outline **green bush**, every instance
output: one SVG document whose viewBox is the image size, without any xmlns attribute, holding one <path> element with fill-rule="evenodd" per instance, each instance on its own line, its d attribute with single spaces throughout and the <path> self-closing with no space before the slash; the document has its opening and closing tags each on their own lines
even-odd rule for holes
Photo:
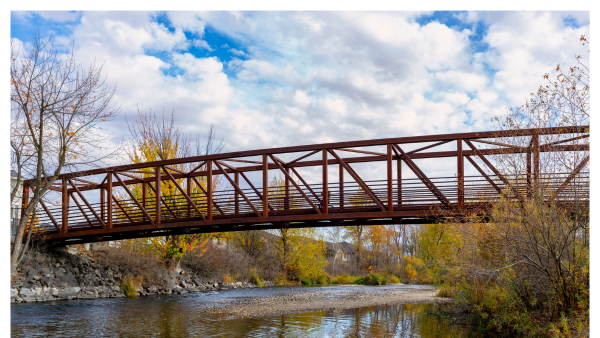
<svg viewBox="0 0 600 338">
<path fill-rule="evenodd" d="M 139 277 L 134 277 L 130 275 L 128 275 L 121 279 L 121 289 L 125 294 L 128 297 L 138 296 L 138 290 L 141 285 L 141 278 Z"/>
<path fill-rule="evenodd" d="M 312 284 L 312 281 L 307 277 L 303 275 L 299 275 L 301 276 L 299 277 L 302 285 L 308 285 Z"/>
<path fill-rule="evenodd" d="M 316 284 L 329 284 L 329 276 L 328 276 L 324 274 L 317 277 L 315 281 Z"/>
<path fill-rule="evenodd" d="M 386 278 L 383 274 L 379 275 L 377 274 L 371 273 L 366 275 L 355 280 L 354 284 L 373 285 L 384 285 L 388 282 Z"/>
<path fill-rule="evenodd" d="M 330 280 L 330 284 L 352 284 L 356 282 L 356 280 L 360 277 L 354 276 L 349 276 L 348 274 L 344 274 L 333 278 Z"/>
<path fill-rule="evenodd" d="M 258 275 L 259 274 L 254 273 L 252 277 L 256 286 L 260 287 L 264 286 L 264 284 Z"/>
</svg>

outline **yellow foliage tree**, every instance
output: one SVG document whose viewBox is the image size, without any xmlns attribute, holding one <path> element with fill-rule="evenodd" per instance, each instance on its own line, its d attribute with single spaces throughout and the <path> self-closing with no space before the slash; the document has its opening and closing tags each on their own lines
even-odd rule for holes
<svg viewBox="0 0 600 338">
<path fill-rule="evenodd" d="M 192 140 L 192 136 L 183 134 L 175 125 L 173 113 L 169 121 L 165 121 L 164 114 L 161 121 L 154 112 L 144 113 L 138 110 L 137 119 L 128 126 L 132 136 L 132 144 L 127 153 L 129 160 L 133 163 L 141 163 L 179 158 L 195 155 L 202 155 L 220 152 L 224 144 L 223 140 L 215 146 L 215 127 L 211 125 L 205 146 L 201 143 L 200 139 Z M 127 245 L 156 255 L 164 260 L 179 259 L 187 253 L 193 251 L 201 255 L 210 235 L 201 234 L 193 235 L 165 236 L 152 237 L 146 240 L 130 240 Z M 188 217 L 189 207 L 181 205 L 184 199 L 179 190 L 171 180 L 161 180 L 161 194 L 168 207 L 161 210 L 161 216 L 170 217 L 172 212 L 183 218 Z M 206 213 L 206 197 L 201 188 L 206 191 L 208 186 L 205 175 L 196 178 L 201 187 L 194 184 L 189 189 L 194 201 L 202 212 Z M 134 184 L 130 189 L 135 197 L 140 200 L 142 196 L 142 187 Z M 176 170 L 187 171 L 192 169 L 192 164 L 175 164 L 170 166 Z M 155 173 L 153 168 L 145 168 L 143 177 L 154 177 Z M 213 177 L 213 191 L 220 189 L 221 182 L 218 177 Z M 188 187 L 186 179 L 176 179 L 178 185 L 186 191 Z M 156 196 L 152 188 L 147 193 L 147 198 L 154 201 Z M 120 197 L 121 200 L 128 200 L 129 196 L 123 193 Z M 134 203 L 128 203 L 133 209 Z"/>
</svg>

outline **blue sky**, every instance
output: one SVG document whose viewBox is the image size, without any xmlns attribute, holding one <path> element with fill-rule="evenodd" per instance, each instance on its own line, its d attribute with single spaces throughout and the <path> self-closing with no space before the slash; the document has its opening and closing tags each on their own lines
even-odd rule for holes
<svg viewBox="0 0 600 338">
<path fill-rule="evenodd" d="M 587 47 L 581 46 L 578 38 L 589 31 L 589 12 L 390 12 L 122 12 L 11 12 L 11 35 L 19 43 L 28 43 L 37 28 L 44 35 L 52 33 L 55 45 L 66 50 L 75 42 L 74 54 L 82 63 L 103 62 L 108 82 L 117 85 L 116 99 L 122 104 L 122 115 L 108 126 L 115 142 L 128 136 L 124 116 L 134 117 L 136 109 L 174 112 L 178 127 L 186 132 L 204 134 L 212 122 L 226 141 L 226 151 L 362 139 L 484 130 L 491 130 L 490 118 L 504 113 L 507 107 L 517 107 L 542 84 L 542 75 L 553 71 L 557 64 L 573 65 L 578 54 L 588 59 Z"/>
</svg>

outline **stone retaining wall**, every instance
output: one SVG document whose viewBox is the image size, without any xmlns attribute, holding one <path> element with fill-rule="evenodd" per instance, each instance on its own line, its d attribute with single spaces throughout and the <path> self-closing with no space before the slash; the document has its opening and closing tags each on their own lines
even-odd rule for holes
<svg viewBox="0 0 600 338">
<path fill-rule="evenodd" d="M 11 302 L 38 302 L 58 300 L 109 298 L 126 297 L 121 288 L 121 279 L 124 273 L 117 267 L 106 266 L 102 259 L 95 259 L 85 254 L 71 254 L 67 252 L 54 252 L 50 254 L 35 254 L 26 259 L 17 277 L 13 278 L 11 282 Z M 234 288 L 251 288 L 256 286 L 252 283 L 244 282 L 224 283 L 223 278 L 201 278 L 192 272 L 183 270 L 179 273 L 172 271 L 168 272 L 170 278 L 162 285 L 153 285 L 146 288 L 140 287 L 138 291 L 139 296 L 154 294 L 180 294 L 192 292 L 203 292 L 228 290 Z M 271 282 L 265 282 L 266 287 L 275 284 Z"/>
</svg>

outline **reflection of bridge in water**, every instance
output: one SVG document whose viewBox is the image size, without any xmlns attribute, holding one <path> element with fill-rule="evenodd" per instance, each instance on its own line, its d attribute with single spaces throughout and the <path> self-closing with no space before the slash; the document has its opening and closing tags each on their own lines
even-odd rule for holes
<svg viewBox="0 0 600 338">
<path fill-rule="evenodd" d="M 513 198 L 527 194 L 535 184 L 543 184 L 550 197 L 567 204 L 576 190 L 584 191 L 586 200 L 589 195 L 589 173 L 583 170 L 589 159 L 589 155 L 571 172 L 539 173 L 540 153 L 582 151 L 589 151 L 589 143 L 576 143 L 589 136 L 583 127 L 502 132 L 486 132 L 407 137 L 310 145 L 217 154 L 97 169 L 61 175 L 52 187 L 53 193 L 60 194 L 61 204 L 40 203 L 37 213 L 40 227 L 31 239 L 68 244 L 181 234 L 293 227 L 339 226 L 402 223 L 411 224 L 432 223 L 446 216 L 482 213 L 503 194 Z M 501 174 L 488 159 L 490 155 L 512 156 L 510 154 L 527 154 L 527 173 L 521 178 Z M 423 165 L 417 165 L 422 159 L 456 158 L 456 162 L 448 170 L 457 172 L 453 177 L 429 177 Z M 363 180 L 354 167 L 358 164 L 380 162 L 384 176 L 377 180 Z M 308 183 L 297 168 L 317 167 L 323 172 L 318 183 Z M 502 138 L 528 137 L 528 147 L 512 146 L 502 142 Z M 283 177 L 281 185 L 269 187 L 269 174 Z M 337 182 L 328 182 L 328 172 L 333 164 L 338 172 Z M 543 135 L 561 136 L 561 140 L 540 145 Z M 465 161 L 477 175 L 465 177 Z M 443 145 L 455 150 L 434 151 L 429 150 Z M 219 179 L 225 188 L 214 190 L 215 179 Z M 404 178 L 408 169 L 417 178 Z M 286 162 L 279 158 L 292 155 L 294 159 Z M 252 177 L 251 172 L 258 172 L 260 177 Z M 164 195 L 166 188 L 174 193 Z M 29 192 L 25 189 L 25 200 Z"/>
</svg>

